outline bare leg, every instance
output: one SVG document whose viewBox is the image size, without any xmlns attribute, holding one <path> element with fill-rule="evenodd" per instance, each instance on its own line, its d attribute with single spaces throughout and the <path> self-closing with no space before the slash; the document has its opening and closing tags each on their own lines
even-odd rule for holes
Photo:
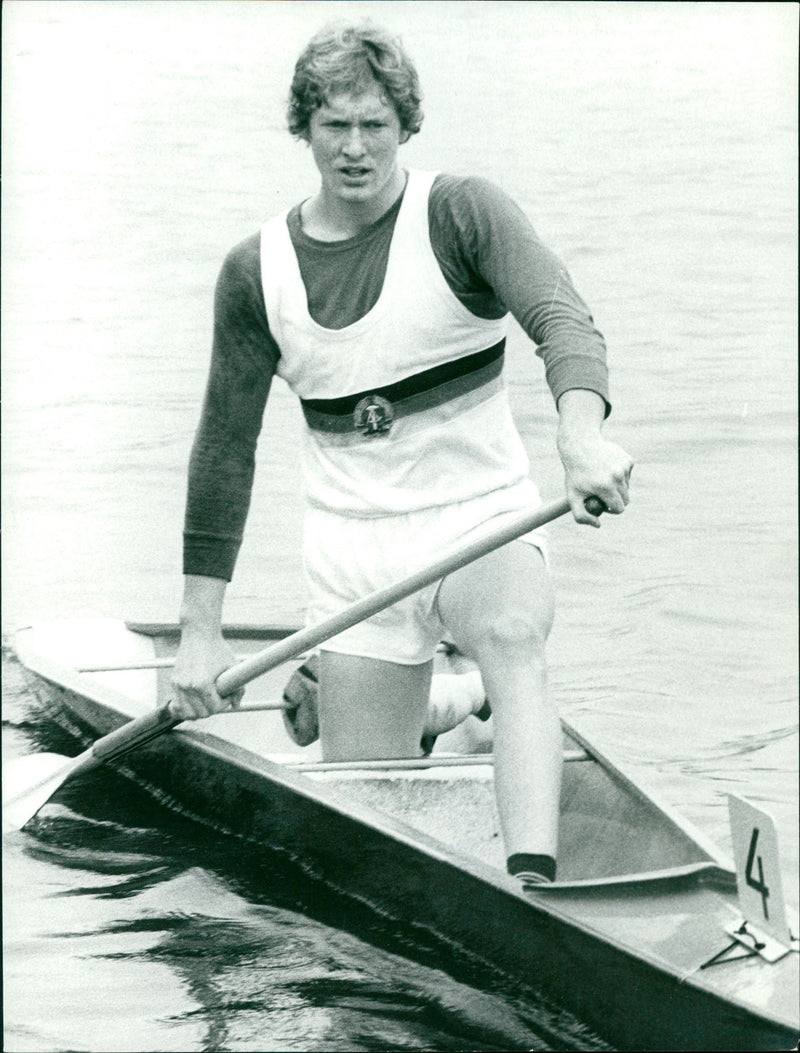
<svg viewBox="0 0 800 1053">
<path fill-rule="evenodd" d="M 375 759 L 421 756 L 420 740 L 423 732 L 430 690 L 433 662 L 417 665 L 404 665 L 385 661 L 324 651 L 321 655 L 319 690 L 319 721 L 323 755 L 326 760 Z"/>
<path fill-rule="evenodd" d="M 556 858 L 562 759 L 561 730 L 557 711 L 550 696 L 545 659 L 545 643 L 552 624 L 554 607 L 550 579 L 541 552 L 526 543 L 516 541 L 450 575 L 441 585 L 438 601 L 440 615 L 457 647 L 477 662 L 493 709 L 495 728 L 495 791 L 507 856 L 516 853 L 544 854 Z"/>
</svg>

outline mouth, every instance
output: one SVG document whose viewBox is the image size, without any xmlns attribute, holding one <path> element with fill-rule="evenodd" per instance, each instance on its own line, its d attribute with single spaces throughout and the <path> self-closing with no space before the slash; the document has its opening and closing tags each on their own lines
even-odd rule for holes
<svg viewBox="0 0 800 1053">
<path fill-rule="evenodd" d="M 345 178 L 349 180 L 361 180 L 365 178 L 371 173 L 369 167 L 354 165 L 344 166 L 339 168 L 339 173 Z"/>
</svg>

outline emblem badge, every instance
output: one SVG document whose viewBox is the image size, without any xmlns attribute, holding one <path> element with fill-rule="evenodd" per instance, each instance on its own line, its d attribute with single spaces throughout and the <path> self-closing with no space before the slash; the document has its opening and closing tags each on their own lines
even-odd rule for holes
<svg viewBox="0 0 800 1053">
<path fill-rule="evenodd" d="M 394 412 L 391 403 L 380 395 L 372 394 L 360 400 L 356 406 L 353 415 L 354 427 L 367 436 L 375 436 L 388 433 L 391 428 L 394 418 Z"/>
</svg>

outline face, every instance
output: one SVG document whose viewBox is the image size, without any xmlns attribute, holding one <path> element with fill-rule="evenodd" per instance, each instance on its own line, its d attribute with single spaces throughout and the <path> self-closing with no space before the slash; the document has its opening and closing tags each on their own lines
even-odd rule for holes
<svg viewBox="0 0 800 1053">
<path fill-rule="evenodd" d="M 398 171 L 397 154 L 401 141 L 405 141 L 395 109 L 376 84 L 367 91 L 356 95 L 345 93 L 333 95 L 312 115 L 309 127 L 309 142 L 322 179 L 322 192 L 341 201 L 363 204 L 379 201 L 382 194 L 392 195 Z"/>
</svg>

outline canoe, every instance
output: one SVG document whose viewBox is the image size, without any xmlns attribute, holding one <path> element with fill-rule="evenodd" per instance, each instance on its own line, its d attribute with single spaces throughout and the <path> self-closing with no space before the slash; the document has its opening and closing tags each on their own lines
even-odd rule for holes
<svg viewBox="0 0 800 1053">
<path fill-rule="evenodd" d="M 114 763 L 114 767 L 162 802 L 254 846 L 286 854 L 331 887 L 406 927 L 551 995 L 618 1050 L 789 1050 L 798 1038 L 798 953 L 758 932 L 742 909 L 734 864 L 700 832 L 625 774 L 622 765 L 597 749 L 575 726 L 564 722 L 565 772 L 561 808 L 558 882 L 526 892 L 506 872 L 493 799 L 491 745 L 475 718 L 439 739 L 429 760 L 338 765 L 322 763 L 318 743 L 301 750 L 286 734 L 280 712 L 257 709 L 184 724 Z M 168 700 L 169 667 L 179 639 L 177 626 L 90 619 L 36 623 L 15 633 L 14 646 L 33 694 L 51 718 L 72 735 L 77 750 Z M 291 630 L 256 626 L 227 626 L 225 632 L 237 654 L 253 653 Z M 246 704 L 279 699 L 291 667 L 286 666 L 261 677 L 248 688 Z M 459 672 L 458 656 L 437 655 L 439 671 Z M 767 904 L 766 879 L 749 879 Z"/>
</svg>

